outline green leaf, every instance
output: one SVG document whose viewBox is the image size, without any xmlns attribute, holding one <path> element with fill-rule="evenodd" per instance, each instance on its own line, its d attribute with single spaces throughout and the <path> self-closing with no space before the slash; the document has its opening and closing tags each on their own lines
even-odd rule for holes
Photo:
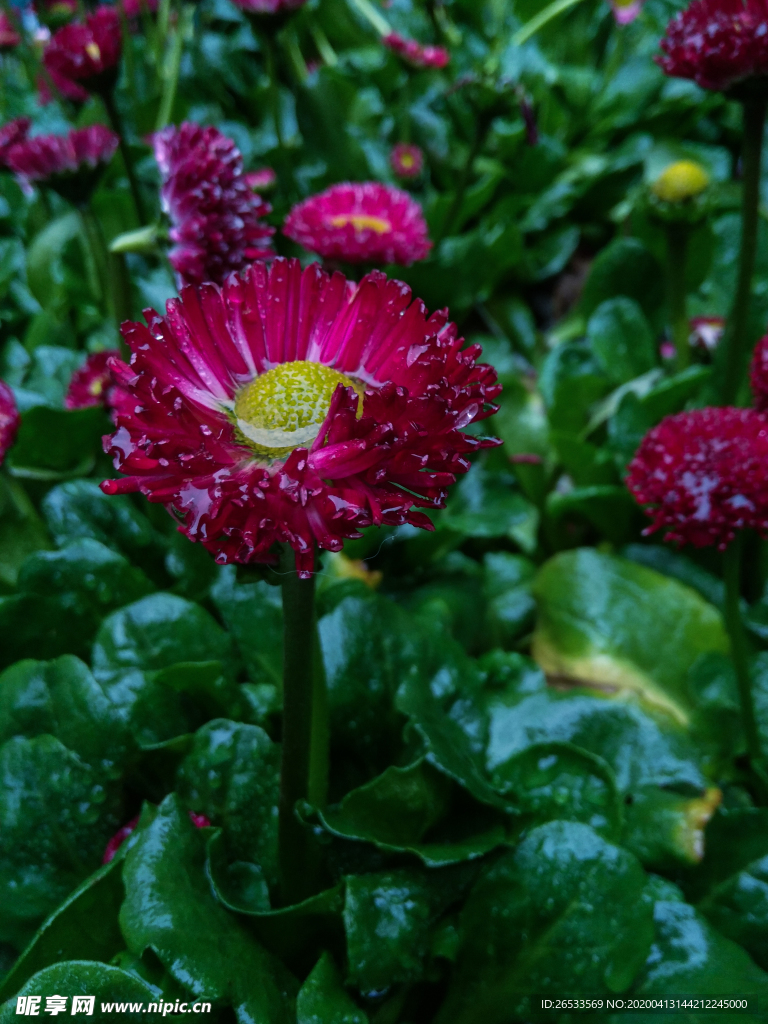
<svg viewBox="0 0 768 1024">
<path fill-rule="evenodd" d="M 235 566 L 227 566 L 211 590 L 212 598 L 229 631 L 233 636 L 246 666 L 249 677 L 256 684 L 270 683 L 282 687 L 283 637 L 282 598 L 280 588 L 263 582 L 244 584 L 237 584 Z"/>
<path fill-rule="evenodd" d="M 657 364 L 653 333 L 638 303 L 627 297 L 622 296 L 603 301 L 591 315 L 587 327 L 587 338 L 591 349 L 599 365 L 614 384 L 621 384 L 645 373 L 654 368 Z"/>
<path fill-rule="evenodd" d="M 92 664 L 95 676 L 101 681 L 110 682 L 131 669 L 154 670 L 166 669 L 180 662 L 201 662 L 220 661 L 228 674 L 234 673 L 235 666 L 231 639 L 204 608 L 169 593 L 158 593 L 146 597 L 114 612 L 104 620 L 94 643 Z"/>
<path fill-rule="evenodd" d="M 325 951 L 307 978 L 299 992 L 297 999 L 297 1024 L 368 1024 L 368 1018 L 364 1011 L 359 1009 L 343 987 L 339 973 L 330 953 Z"/>
<path fill-rule="evenodd" d="M 0 923 L 0 940 L 23 946 L 41 922 L 75 886 L 98 866 L 108 840 L 121 823 L 120 807 L 114 783 L 108 783 L 102 772 L 92 769 L 53 736 L 43 735 L 28 739 L 17 735 L 0 747 L 0 777 L 4 781 L 0 793 L 0 902 L 4 908 Z"/>
<path fill-rule="evenodd" d="M 605 374 L 585 341 L 567 341 L 556 346 L 547 356 L 542 366 L 539 381 L 539 390 L 547 407 L 549 423 L 554 430 L 579 433 L 587 426 L 592 406 L 611 389 L 611 382 Z"/>
<path fill-rule="evenodd" d="M 594 485 L 585 487 L 578 487 L 563 493 L 552 491 L 547 495 L 546 505 L 547 516 L 555 528 L 555 534 L 563 546 L 572 546 L 572 520 L 586 521 L 612 543 L 619 544 L 633 535 L 633 526 L 642 518 L 635 502 L 626 487 L 618 485 Z"/>
<path fill-rule="evenodd" d="M 654 323 L 664 299 L 663 288 L 664 273 L 656 260 L 644 245 L 635 238 L 619 237 L 601 250 L 592 265 L 589 277 L 584 287 L 579 304 L 580 313 L 589 318 L 602 302 L 617 296 L 624 296 L 636 301 L 646 316 Z"/>
<path fill-rule="evenodd" d="M 462 943 L 456 969 L 448 994 L 436 1020 L 440 1024 L 504 1024 L 511 1020 L 527 1020 L 533 1008 L 531 995 L 605 995 L 624 992 L 644 965 L 653 936 L 652 905 L 644 893 L 646 877 L 637 860 L 630 853 L 605 841 L 584 824 L 555 821 L 533 830 L 514 852 L 509 852 L 485 871 L 468 898 L 461 916 Z"/>
<path fill-rule="evenodd" d="M 422 977 L 435 924 L 448 908 L 459 901 L 474 875 L 474 866 L 459 866 L 428 871 L 409 868 L 347 877 L 344 910 L 344 923 L 347 941 L 348 981 L 365 994 L 379 992 L 397 983 L 417 980 Z"/>
<path fill-rule="evenodd" d="M 120 923 L 129 950 L 139 957 L 146 949 L 153 949 L 171 976 L 196 998 L 233 1006 L 241 1024 L 263 1020 L 280 1024 L 289 1020 L 286 993 L 293 988 L 292 980 L 237 920 L 214 898 L 204 871 L 206 837 L 193 825 L 172 794 L 163 801 L 154 820 L 142 828 L 125 860 L 124 875 L 126 898 L 120 914 Z"/>
<path fill-rule="evenodd" d="M 231 860 L 226 838 L 221 829 L 217 829 L 208 841 L 206 869 L 215 896 L 227 909 L 242 913 L 264 913 L 270 910 L 269 888 L 262 869 L 259 865 L 249 861 Z"/>
<path fill-rule="evenodd" d="M 454 490 L 442 519 L 442 525 L 467 537 L 480 538 L 495 538 L 506 537 L 512 540 L 526 553 L 532 553 L 537 543 L 538 513 L 534 505 L 519 493 L 513 476 L 509 473 L 491 473 L 482 462 L 477 462 Z"/>
<path fill-rule="evenodd" d="M 729 645 L 720 614 L 694 591 L 672 579 L 636 564 L 588 548 L 557 555 L 542 567 L 533 588 L 540 610 L 533 645 L 534 657 L 548 674 L 602 690 L 614 699 L 629 699 L 684 726 L 690 722 L 692 707 L 687 687 L 687 673 L 701 653 L 727 653 Z"/>
<path fill-rule="evenodd" d="M 44 525 L 20 483 L 3 474 L 0 478 L 0 587 L 15 587 L 19 569 L 27 557 L 35 552 L 50 546 L 50 540 Z"/>
<path fill-rule="evenodd" d="M 0 744 L 16 736 L 33 737 L 48 733 L 54 736 L 89 765 L 114 777 L 115 766 L 125 754 L 126 739 L 120 715 L 95 681 L 86 665 L 74 656 L 65 655 L 51 662 L 23 661 L 16 663 L 0 675 Z"/>
<path fill-rule="evenodd" d="M 0 985 L 0 1000 L 6 999 L 15 993 L 37 972 L 60 960 L 94 960 L 109 961 L 125 946 L 118 922 L 118 915 L 124 895 L 122 880 L 122 856 L 117 856 L 108 864 L 100 868 L 72 892 L 56 909 L 40 928 Z"/>
<path fill-rule="evenodd" d="M 57 480 L 85 474 L 93 468 L 97 454 L 101 448 L 101 437 L 110 427 L 103 409 L 95 406 L 72 410 L 35 406 L 24 413 L 16 442 L 9 452 L 7 459 L 8 469 L 17 477 L 46 481 Z"/>
<path fill-rule="evenodd" d="M 177 781 L 179 797 L 195 812 L 205 814 L 212 823 L 222 827 L 230 861 L 257 864 L 269 884 L 276 885 L 278 872 L 277 849 L 277 810 L 279 799 L 279 747 L 257 726 L 218 719 L 208 723 L 196 732 L 192 749 L 180 766 Z"/>
<path fill-rule="evenodd" d="M 41 995 L 40 1011 L 44 1012 L 46 995 L 58 994 L 67 997 L 67 1012 L 71 1016 L 72 997 L 87 994 L 96 998 L 93 1014 L 87 1020 L 107 1024 L 115 1020 L 116 1012 L 113 1008 L 115 1003 L 134 1004 L 135 1010 L 122 1009 L 119 1015 L 122 1020 L 146 1020 L 146 1013 L 141 1011 L 145 1005 L 158 1002 L 160 991 L 134 975 L 119 968 L 102 963 L 89 961 L 70 961 L 46 967 L 30 978 L 17 995 Z M 5 1003 L 0 1010 L 0 1024 L 14 1024 L 18 1020 L 16 997 Z M 105 1004 L 110 1006 L 109 1010 L 105 1009 Z"/>
<path fill-rule="evenodd" d="M 748 864 L 733 875 L 716 885 L 698 907 L 709 921 L 723 934 L 745 948 L 755 962 L 764 969 L 768 969 L 768 854 Z M 768 985 L 768 975 L 765 980 Z"/>
<path fill-rule="evenodd" d="M 27 278 L 31 292 L 44 308 L 55 301 L 61 290 L 61 279 L 62 273 L 60 261 L 67 244 L 80 234 L 80 225 L 77 213 L 73 210 L 49 223 L 32 241 L 27 256 Z"/>
</svg>

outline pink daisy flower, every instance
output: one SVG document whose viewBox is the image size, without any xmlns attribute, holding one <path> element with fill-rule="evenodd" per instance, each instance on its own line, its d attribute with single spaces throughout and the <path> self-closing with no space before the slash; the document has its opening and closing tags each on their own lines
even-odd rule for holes
<svg viewBox="0 0 768 1024">
<path fill-rule="evenodd" d="M 21 37 L 5 11 L 0 9 L 0 52 L 8 51 L 17 47 L 21 42 Z"/>
<path fill-rule="evenodd" d="M 106 494 L 140 492 L 181 519 L 180 531 L 212 552 L 219 563 L 269 561 L 274 542 L 288 543 L 295 550 L 299 572 L 305 577 L 313 570 L 315 546 L 334 551 L 370 524 L 410 524 L 432 530 L 430 518 L 413 507 L 442 508 L 450 484 L 470 467 L 466 454 L 501 442 L 464 434 L 462 427 L 493 414 L 499 387 L 493 367 L 476 363 L 480 347 L 465 348 L 445 310 L 429 316 L 407 286 L 374 270 L 356 285 L 337 272 L 331 277 L 315 263 L 302 270 L 299 261 L 277 258 L 270 269 L 262 262 L 251 265 L 242 277 L 232 275 L 221 289 L 211 284 L 182 290 L 181 299 L 169 301 L 165 318 L 149 313 L 147 326 L 126 323 L 122 330 L 132 354 L 130 367 L 115 357 L 109 363 L 118 386 L 112 403 L 117 431 L 104 444 L 124 478 L 101 484 Z"/>
<path fill-rule="evenodd" d="M 329 259 L 339 259 L 354 263 L 363 262 L 395 263 L 406 265 L 426 258 L 432 246 L 420 206 L 407 192 L 375 182 L 338 184 L 301 202 L 290 211 L 283 227 L 283 233 L 310 251 Z"/>
<path fill-rule="evenodd" d="M 265 167 L 244 174 L 244 179 L 249 188 L 256 192 L 266 191 L 272 189 L 277 182 L 277 175 L 273 168 L 265 166 Z"/>
<path fill-rule="evenodd" d="M 112 158 L 119 142 L 118 137 L 104 125 L 93 125 L 86 128 L 72 130 L 66 135 L 43 135 L 26 138 L 10 147 L 5 156 L 5 163 L 25 184 L 38 183 L 50 187 L 75 204 L 85 201 L 93 190 L 104 168 Z"/>
<path fill-rule="evenodd" d="M 641 12 L 642 8 L 642 0 L 609 0 L 616 23 L 619 25 L 629 24 L 637 18 Z"/>
<path fill-rule="evenodd" d="M 450 54 L 444 47 L 420 44 L 414 40 L 406 38 L 397 33 L 393 32 L 383 37 L 382 44 L 400 56 L 408 63 L 417 68 L 443 68 L 450 62 Z"/>
<path fill-rule="evenodd" d="M 405 143 L 399 143 L 392 148 L 390 155 L 390 163 L 396 175 L 405 179 L 411 179 L 419 177 L 423 169 L 423 151 L 416 145 Z"/>
<path fill-rule="evenodd" d="M 66 86 L 62 87 L 63 82 L 73 83 L 86 91 L 99 93 L 112 87 L 117 79 L 118 65 L 122 50 L 122 39 L 119 13 L 114 6 L 101 5 L 84 22 L 73 22 L 64 26 L 54 33 L 44 52 L 43 64 L 59 89 L 66 94 Z"/>
<path fill-rule="evenodd" d="M 303 6 L 306 0 L 233 0 L 236 6 L 246 14 L 250 14 L 270 16 L 283 15 L 293 12 Z"/>
<path fill-rule="evenodd" d="M 231 272 L 241 270 L 251 261 L 271 257 L 270 239 L 275 230 L 261 220 L 271 209 L 249 186 L 243 173 L 242 157 L 234 142 L 216 129 L 187 122 L 178 127 L 170 126 L 154 136 L 155 157 L 162 175 L 161 202 L 172 223 L 170 237 L 174 245 L 168 257 L 181 283 L 223 282 Z"/>
<path fill-rule="evenodd" d="M 116 350 L 104 350 L 88 355 L 85 364 L 73 373 L 64 401 L 65 409 L 77 409 L 91 406 L 102 405 L 109 407 L 109 393 L 113 385 L 108 363 L 110 358 L 119 354 Z"/>
<path fill-rule="evenodd" d="M 25 117 L 19 117 L 7 123 L 0 128 L 0 166 L 6 167 L 6 156 L 11 147 L 20 142 L 26 139 L 31 125 L 30 119 Z"/>
<path fill-rule="evenodd" d="M 2 465 L 7 451 L 14 442 L 20 423 L 20 418 L 12 389 L 2 381 L 0 381 L 0 465 Z"/>
</svg>

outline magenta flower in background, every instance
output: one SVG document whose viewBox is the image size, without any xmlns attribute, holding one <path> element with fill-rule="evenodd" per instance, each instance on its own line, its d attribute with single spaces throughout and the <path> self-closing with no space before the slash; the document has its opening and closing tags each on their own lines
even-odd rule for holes
<svg viewBox="0 0 768 1024">
<path fill-rule="evenodd" d="M 0 166 L 6 167 L 6 154 L 12 146 L 26 139 L 31 125 L 30 119 L 25 117 L 19 117 L 7 123 L 0 128 Z"/>
<path fill-rule="evenodd" d="M 750 366 L 750 381 L 755 407 L 763 413 L 768 412 L 768 335 L 765 335 L 756 343 Z"/>
<path fill-rule="evenodd" d="M 414 40 L 406 38 L 395 32 L 383 37 L 382 41 L 385 46 L 400 56 L 413 66 L 419 68 L 443 68 L 450 62 L 450 54 L 444 47 L 420 44 Z"/>
<path fill-rule="evenodd" d="M 277 184 L 277 175 L 273 168 L 269 167 L 264 167 L 244 174 L 244 179 L 248 187 L 252 190 L 256 192 L 266 191 L 272 189 Z"/>
<path fill-rule="evenodd" d="M 690 342 L 692 346 L 711 352 L 715 350 L 723 334 L 725 327 L 725 319 L 720 316 L 700 316 L 691 318 L 689 322 L 691 331 Z"/>
<path fill-rule="evenodd" d="M 120 16 L 115 6 L 100 5 L 84 22 L 74 22 L 64 26 L 54 33 L 44 52 L 43 63 L 58 88 L 65 92 L 59 82 L 67 81 L 89 92 L 100 92 L 113 86 L 117 76 L 122 47 Z"/>
<path fill-rule="evenodd" d="M 768 530 L 768 421 L 758 410 L 725 407 L 699 409 L 666 417 L 645 436 L 629 467 L 626 485 L 654 522 L 644 533 L 665 529 L 664 539 L 701 547 L 714 545 L 724 551 L 740 530 L 752 528 L 764 535 Z"/>
<path fill-rule="evenodd" d="M 0 466 L 3 462 L 6 454 L 16 437 L 20 423 L 20 418 L 12 389 L 0 379 Z"/>
<path fill-rule="evenodd" d="M 282 229 L 284 234 L 310 251 L 329 259 L 338 259 L 353 263 L 364 262 L 395 263 L 406 265 L 426 258 L 432 246 L 420 205 L 410 195 L 402 190 L 375 182 L 338 184 L 301 202 L 291 210 Z"/>
<path fill-rule="evenodd" d="M 660 44 L 665 55 L 656 59 L 667 75 L 694 80 L 702 88 L 723 91 L 742 81 L 768 75 L 768 5 L 765 0 L 694 0 L 689 6 L 672 19 Z"/>
<path fill-rule="evenodd" d="M 118 3 L 121 5 L 126 18 L 131 21 L 140 18 L 142 14 L 147 13 L 153 14 L 157 12 L 158 6 L 158 0 L 118 0 Z"/>
<path fill-rule="evenodd" d="M 295 550 L 299 572 L 306 577 L 313 568 L 315 545 L 336 552 L 365 525 L 406 523 L 431 529 L 431 520 L 413 507 L 442 508 L 449 485 L 470 467 L 466 454 L 499 442 L 464 434 L 464 426 L 493 414 L 499 387 L 493 367 L 476 363 L 479 346 L 466 347 L 444 310 L 430 316 L 406 285 L 374 271 L 356 285 L 339 273 L 329 276 L 315 263 L 302 270 L 299 261 L 277 258 L 269 269 L 263 261 L 250 266 L 242 277 L 230 276 L 222 290 L 211 284 L 183 290 L 180 300 L 169 301 L 166 316 L 148 315 L 148 325 L 124 324 L 123 333 L 132 353 L 130 367 L 115 357 L 109 362 L 118 387 L 112 401 L 117 432 L 104 443 L 125 478 L 101 484 L 107 494 L 139 491 L 183 518 L 180 532 L 204 545 L 220 563 L 268 561 L 273 543 L 288 542 Z"/>
<path fill-rule="evenodd" d="M 618 25 L 624 25 L 632 22 L 638 17 L 642 9 L 642 0 L 610 0 L 611 6 L 615 20 Z"/>
<path fill-rule="evenodd" d="M 0 52 L 8 51 L 17 47 L 21 42 L 21 37 L 7 14 L 4 10 L 0 10 Z"/>
<path fill-rule="evenodd" d="M 66 135 L 44 135 L 28 137 L 10 147 L 5 154 L 5 165 L 26 184 L 36 183 L 50 187 L 75 204 L 87 200 L 102 172 L 113 156 L 119 141 L 117 135 L 103 125 L 93 125 L 82 129 L 73 129 Z"/>
<path fill-rule="evenodd" d="M 233 0 L 236 6 L 245 13 L 248 14 L 271 16 L 286 14 L 296 10 L 303 6 L 306 0 Z"/>
<path fill-rule="evenodd" d="M 113 385 L 108 363 L 110 358 L 120 354 L 115 350 L 105 350 L 88 355 L 85 364 L 73 373 L 64 401 L 65 409 L 75 409 L 98 405 L 109 406 L 109 394 Z"/>
<path fill-rule="evenodd" d="M 275 231 L 262 220 L 272 209 L 249 186 L 243 171 L 242 157 L 234 142 L 216 129 L 187 122 L 178 127 L 171 126 L 154 135 L 154 152 L 162 177 L 161 202 L 172 223 L 170 237 L 174 245 L 168 257 L 181 283 L 223 282 L 231 272 L 241 270 L 251 261 L 271 257 L 270 239 Z"/>
<path fill-rule="evenodd" d="M 113 860 L 123 843 L 135 830 L 138 825 L 140 816 L 136 816 L 119 829 L 111 838 L 108 842 L 103 854 L 102 860 L 102 864 L 108 864 Z M 205 815 L 196 813 L 190 810 L 188 813 L 190 820 L 197 829 L 210 827 L 211 823 Z"/>
<path fill-rule="evenodd" d="M 406 143 L 399 143 L 392 148 L 390 155 L 390 163 L 396 175 L 405 179 L 410 179 L 419 177 L 423 169 L 423 152 L 417 145 Z"/>
</svg>

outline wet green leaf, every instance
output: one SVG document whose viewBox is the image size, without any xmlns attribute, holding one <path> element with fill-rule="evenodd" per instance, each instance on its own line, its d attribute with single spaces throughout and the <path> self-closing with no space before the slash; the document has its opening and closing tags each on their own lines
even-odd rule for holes
<svg viewBox="0 0 768 1024">
<path fill-rule="evenodd" d="M 234 566 L 224 569 L 212 590 L 212 598 L 227 627 L 235 639 L 251 680 L 257 684 L 269 683 L 282 686 L 283 633 L 282 620 L 282 598 L 280 588 L 271 586 L 264 582 L 244 584 L 237 584 Z"/>
<path fill-rule="evenodd" d="M 368 1024 L 368 1018 L 364 1011 L 358 1008 L 344 988 L 337 968 L 330 954 L 326 952 L 321 957 L 304 983 L 297 996 L 297 1024 Z"/>
<path fill-rule="evenodd" d="M 587 338 L 591 349 L 598 363 L 614 384 L 622 384 L 653 369 L 657 364 L 653 333 L 638 303 L 632 299 L 621 296 L 603 301 L 591 314 L 587 327 Z"/>
</svg>

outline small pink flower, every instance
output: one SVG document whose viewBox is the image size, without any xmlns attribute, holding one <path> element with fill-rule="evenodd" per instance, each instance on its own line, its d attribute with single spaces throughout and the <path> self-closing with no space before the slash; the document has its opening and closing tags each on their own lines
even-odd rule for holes
<svg viewBox="0 0 768 1024">
<path fill-rule="evenodd" d="M 102 860 L 102 864 L 108 864 L 113 860 L 122 844 L 135 830 L 139 822 L 140 816 L 137 815 L 117 831 L 109 841 L 105 849 Z M 199 829 L 201 828 L 210 827 L 210 820 L 204 815 L 188 811 L 189 818 L 194 826 Z"/>
<path fill-rule="evenodd" d="M 418 146 L 407 143 L 400 143 L 394 146 L 390 154 L 390 162 L 395 174 L 404 179 L 413 179 L 419 177 L 423 169 L 423 152 Z"/>
<path fill-rule="evenodd" d="M 269 190 L 273 188 L 277 182 L 277 175 L 273 168 L 269 167 L 264 167 L 244 174 L 244 180 L 249 188 L 256 192 L 261 192 Z"/>
<path fill-rule="evenodd" d="M 610 0 L 611 6 L 615 20 L 618 25 L 624 25 L 632 22 L 638 17 L 642 9 L 642 0 Z"/>
<path fill-rule="evenodd" d="M 27 138 L 31 122 L 29 118 L 23 117 L 19 117 L 7 123 L 0 128 L 0 166 L 6 167 L 6 156 L 11 147 Z"/>
<path fill-rule="evenodd" d="M 65 409 L 76 409 L 98 405 L 109 406 L 109 393 L 113 385 L 108 363 L 111 357 L 120 354 L 115 350 L 105 350 L 89 355 L 84 365 L 73 373 L 64 401 Z"/>
<path fill-rule="evenodd" d="M 338 184 L 301 202 L 290 211 L 283 227 L 283 233 L 310 251 L 329 259 L 338 259 L 353 263 L 366 262 L 409 264 L 426 258 L 432 246 L 420 206 L 407 192 L 375 182 Z"/>
<path fill-rule="evenodd" d="M 36 183 L 50 187 L 75 204 L 87 200 L 104 168 L 112 158 L 118 145 L 118 137 L 104 125 L 93 125 L 82 129 L 73 129 L 66 135 L 44 135 L 29 137 L 11 146 L 5 155 L 5 163 L 25 184 Z"/>
<path fill-rule="evenodd" d="M 186 537 L 203 544 L 220 563 L 270 561 L 276 541 L 292 545 L 302 577 L 312 574 L 315 546 L 339 552 L 345 538 L 360 536 L 359 528 L 373 524 L 434 526 L 420 508 L 443 508 L 449 486 L 471 466 L 467 454 L 499 443 L 466 433 L 463 428 L 496 412 L 493 401 L 500 391 L 493 368 L 477 362 L 479 346 L 466 346 L 444 311 L 429 315 L 407 286 L 374 270 L 357 285 L 339 273 L 329 276 L 315 262 L 302 271 L 299 261 L 277 258 L 271 267 L 257 261 L 241 276 L 231 275 L 221 289 L 211 284 L 183 289 L 180 298 L 169 301 L 165 318 L 148 311 L 147 326 L 126 323 L 121 330 L 132 353 L 130 367 L 115 357 L 109 363 L 118 387 L 112 400 L 116 433 L 103 441 L 123 478 L 101 483 L 107 494 L 139 492 L 170 510 Z"/>
<path fill-rule="evenodd" d="M 663 341 L 659 347 L 659 353 L 662 359 L 666 361 L 672 360 L 676 358 L 676 350 L 674 344 L 669 341 Z"/>
<path fill-rule="evenodd" d="M 122 39 L 119 13 L 114 6 L 101 5 L 84 22 L 73 22 L 61 28 L 53 35 L 44 52 L 43 64 L 59 88 L 56 76 L 73 83 L 90 92 L 100 92 L 114 85 L 122 50 Z"/>
<path fill-rule="evenodd" d="M 712 352 L 717 346 L 723 334 L 725 326 L 725 318 L 718 316 L 702 316 L 690 318 L 690 345 Z"/>
<path fill-rule="evenodd" d="M 18 46 L 21 42 L 21 37 L 8 16 L 4 10 L 0 10 L 0 52 L 12 50 Z"/>
<path fill-rule="evenodd" d="M 0 381 L 0 465 L 2 465 L 7 451 L 14 442 L 20 423 L 20 418 L 12 389 L 2 381 Z"/>
<path fill-rule="evenodd" d="M 171 126 L 154 135 L 155 157 L 162 175 L 161 202 L 172 223 L 170 237 L 174 245 L 168 257 L 181 283 L 223 282 L 231 272 L 243 269 L 248 263 L 274 255 L 269 243 L 274 230 L 262 220 L 272 209 L 249 186 L 243 173 L 243 159 L 234 142 L 216 129 L 186 122 L 179 127 Z"/>
<path fill-rule="evenodd" d="M 430 45 L 423 45 L 411 39 L 407 39 L 399 34 L 393 32 L 382 38 L 382 42 L 385 46 L 403 58 L 408 63 L 417 68 L 443 68 L 450 62 L 450 54 L 444 47 Z"/>
</svg>

